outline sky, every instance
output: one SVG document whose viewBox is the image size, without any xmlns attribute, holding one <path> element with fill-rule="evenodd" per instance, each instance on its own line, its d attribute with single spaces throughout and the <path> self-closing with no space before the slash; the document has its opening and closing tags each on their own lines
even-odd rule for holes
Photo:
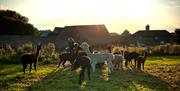
<svg viewBox="0 0 180 91">
<path fill-rule="evenodd" d="M 130 33 L 133 33 L 139 30 L 142 30 L 146 27 L 144 26 L 148 24 L 150 25 L 150 29 L 164 29 L 169 31 L 170 32 L 174 32 L 175 28 L 180 28 L 180 0 L 0 0 L 0 9 L 6 9 L 13 10 L 19 13 L 24 16 L 28 17 L 30 23 L 31 23 L 40 30 L 44 30 L 48 29 L 52 30 L 56 27 L 61 27 L 73 25 L 84 25 L 105 24 L 109 32 L 115 32 L 120 34 L 121 33 L 126 29 L 130 31 Z"/>
</svg>

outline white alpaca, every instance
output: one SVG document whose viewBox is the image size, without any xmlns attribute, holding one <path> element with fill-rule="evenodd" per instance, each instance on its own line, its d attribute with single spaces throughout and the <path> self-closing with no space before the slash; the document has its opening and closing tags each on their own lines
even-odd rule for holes
<svg viewBox="0 0 180 91">
<path fill-rule="evenodd" d="M 114 54 L 114 58 L 113 61 L 114 67 L 118 67 L 119 69 L 119 66 L 122 70 L 123 66 L 123 62 L 124 58 L 123 55 L 119 54 Z"/>
<path fill-rule="evenodd" d="M 91 65 L 94 73 L 95 71 L 95 67 L 97 63 L 101 63 L 105 61 L 107 61 L 109 69 L 110 69 L 109 72 L 110 74 L 112 70 L 113 72 L 113 63 L 112 65 L 113 55 L 110 53 L 91 53 L 89 49 L 89 45 L 85 42 L 83 42 L 80 46 L 87 54 L 91 59 L 92 62 Z"/>
</svg>

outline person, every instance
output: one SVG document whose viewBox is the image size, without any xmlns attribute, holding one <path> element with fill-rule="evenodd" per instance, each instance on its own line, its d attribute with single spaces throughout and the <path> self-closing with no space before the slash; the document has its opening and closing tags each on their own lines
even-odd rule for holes
<svg viewBox="0 0 180 91">
<path fill-rule="evenodd" d="M 75 47 L 76 41 L 75 43 L 74 39 L 71 37 L 68 38 L 69 51 L 69 52 L 73 54 L 74 53 L 75 53 L 74 49 Z"/>
</svg>

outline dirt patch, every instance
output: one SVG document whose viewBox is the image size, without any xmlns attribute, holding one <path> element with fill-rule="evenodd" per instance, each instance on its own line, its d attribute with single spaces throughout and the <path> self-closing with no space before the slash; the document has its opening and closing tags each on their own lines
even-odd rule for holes
<svg viewBox="0 0 180 91">
<path fill-rule="evenodd" d="M 172 65 L 160 65 L 156 66 L 158 65 L 153 65 L 145 67 L 145 71 L 146 71 L 151 74 L 155 76 L 159 77 L 163 80 L 170 84 L 171 85 L 173 90 L 176 91 L 180 91 L 180 64 L 176 64 Z"/>
</svg>

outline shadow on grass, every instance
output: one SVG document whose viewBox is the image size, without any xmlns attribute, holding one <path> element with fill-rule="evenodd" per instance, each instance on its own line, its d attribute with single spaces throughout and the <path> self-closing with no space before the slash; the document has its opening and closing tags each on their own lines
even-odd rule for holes
<svg viewBox="0 0 180 91">
<path fill-rule="evenodd" d="M 2 91 L 5 90 L 9 90 L 9 86 L 20 81 L 20 80 L 24 79 L 24 76 L 22 72 L 21 67 L 20 65 L 11 65 L 13 64 L 9 65 L 5 65 L 5 66 L 1 64 L 0 77 L 1 77 L 0 80 L 0 87 Z"/>
<path fill-rule="evenodd" d="M 33 84 L 28 88 L 25 90 L 33 91 L 31 90 L 40 91 L 38 90 L 45 91 L 52 91 L 57 90 L 64 91 L 62 90 L 70 91 L 74 89 L 74 88 L 78 88 L 80 86 L 76 83 L 78 83 L 78 76 L 75 75 L 69 72 L 69 68 L 64 68 L 66 69 L 60 68 L 56 69 L 54 69 L 51 73 L 47 74 L 47 76 L 43 78 L 40 82 Z"/>
<path fill-rule="evenodd" d="M 144 71 L 141 71 L 134 68 L 130 69 L 124 70 L 119 70 L 119 75 L 122 74 L 122 78 L 121 76 L 120 78 L 126 81 L 131 81 L 135 86 L 138 91 L 144 90 L 147 91 L 145 90 L 161 91 L 172 91 L 172 87 L 166 82 L 158 77 L 152 75 Z"/>
<path fill-rule="evenodd" d="M 158 77 L 152 75 L 146 72 L 137 70 L 133 68 L 134 69 L 124 69 L 126 70 L 115 69 L 109 77 L 109 80 L 104 80 L 101 75 L 101 73 L 102 73 L 100 69 L 97 69 L 95 73 L 92 73 L 91 71 L 91 76 L 92 80 L 90 81 L 88 80 L 84 82 L 86 83 L 83 87 L 78 84 L 78 75 L 76 74 L 69 73 L 69 69 L 65 69 L 59 68 L 61 69 L 56 69 L 54 70 L 41 80 L 40 82 L 33 84 L 27 89 L 25 90 L 35 91 L 39 91 L 39 90 L 43 91 L 47 91 L 51 90 L 52 91 L 56 90 L 65 91 L 78 91 L 82 90 L 89 91 L 133 91 L 149 90 L 156 91 L 170 91 L 172 90 L 170 85 L 166 82 L 162 80 Z M 85 75 L 85 79 L 87 79 L 87 75 Z"/>
</svg>

